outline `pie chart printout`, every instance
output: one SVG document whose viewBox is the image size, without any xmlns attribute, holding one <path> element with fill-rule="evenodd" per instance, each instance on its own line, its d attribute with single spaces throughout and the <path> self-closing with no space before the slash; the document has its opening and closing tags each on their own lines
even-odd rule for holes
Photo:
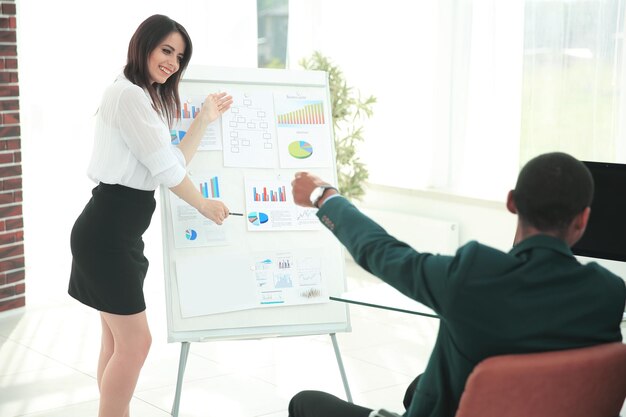
<svg viewBox="0 0 626 417">
<path fill-rule="evenodd" d="M 288 151 L 291 156 L 298 159 L 305 159 L 310 157 L 313 153 L 313 148 L 311 144 L 305 141 L 293 141 L 288 146 Z"/>
<path fill-rule="evenodd" d="M 192 229 L 187 229 L 185 232 L 185 236 L 187 240 L 195 240 L 197 237 L 198 236 L 196 231 Z"/>
<path fill-rule="evenodd" d="M 268 218 L 267 214 L 260 212 L 252 212 L 248 214 L 248 221 L 254 225 L 257 226 L 268 222 Z"/>
</svg>

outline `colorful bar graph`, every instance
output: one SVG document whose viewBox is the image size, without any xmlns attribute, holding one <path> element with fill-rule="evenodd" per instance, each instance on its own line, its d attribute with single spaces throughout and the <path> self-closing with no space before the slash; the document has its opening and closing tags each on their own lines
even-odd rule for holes
<svg viewBox="0 0 626 417">
<path fill-rule="evenodd" d="M 184 119 L 188 119 L 195 118 L 198 114 L 200 110 L 201 106 L 190 105 L 190 104 L 185 102 L 184 104 L 183 102 L 183 107 L 181 110 L 181 117 Z"/>
<path fill-rule="evenodd" d="M 320 101 L 310 104 L 306 104 L 301 108 L 290 112 L 277 115 L 277 119 L 278 125 L 300 125 L 323 124 L 325 123 L 323 104 L 324 103 Z"/>
<path fill-rule="evenodd" d="M 204 198 L 220 198 L 220 193 L 218 177 L 217 176 L 211 178 L 208 182 L 204 182 L 200 183 L 200 192 Z"/>
<path fill-rule="evenodd" d="M 276 190 L 270 190 L 268 191 L 267 187 L 263 187 L 261 192 L 260 188 L 257 192 L 257 187 L 253 187 L 253 201 L 258 202 L 286 202 L 286 191 L 285 186 L 281 186 Z"/>
</svg>

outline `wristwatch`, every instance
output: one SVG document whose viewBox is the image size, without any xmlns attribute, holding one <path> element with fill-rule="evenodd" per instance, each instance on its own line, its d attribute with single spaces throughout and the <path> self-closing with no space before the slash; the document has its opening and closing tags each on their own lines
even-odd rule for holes
<svg viewBox="0 0 626 417">
<path fill-rule="evenodd" d="M 319 201 L 323 196 L 327 189 L 334 189 L 335 191 L 339 191 L 335 187 L 328 185 L 324 185 L 326 186 L 319 186 L 314 189 L 310 195 L 310 200 L 313 206 L 319 209 L 318 204 Z"/>
</svg>

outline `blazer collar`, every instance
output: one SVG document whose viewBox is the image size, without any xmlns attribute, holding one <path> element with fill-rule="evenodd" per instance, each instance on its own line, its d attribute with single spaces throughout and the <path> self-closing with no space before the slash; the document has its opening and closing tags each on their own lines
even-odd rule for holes
<svg viewBox="0 0 626 417">
<path fill-rule="evenodd" d="M 555 237 L 548 235 L 538 234 L 525 239 L 513 247 L 509 253 L 512 255 L 517 255 L 525 251 L 537 248 L 542 248 L 554 250 L 568 256 L 574 256 L 571 250 L 564 241 Z"/>
</svg>

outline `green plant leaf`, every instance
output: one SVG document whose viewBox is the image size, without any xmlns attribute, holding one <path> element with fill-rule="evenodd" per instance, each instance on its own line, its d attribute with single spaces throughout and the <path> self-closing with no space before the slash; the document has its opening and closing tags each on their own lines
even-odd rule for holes
<svg viewBox="0 0 626 417">
<path fill-rule="evenodd" d="M 325 71 L 328 75 L 331 101 L 336 158 L 338 185 L 340 193 L 349 199 L 360 200 L 364 194 L 363 184 L 369 177 L 369 173 L 365 164 L 359 160 L 357 144 L 364 141 L 362 120 L 373 116 L 373 106 L 377 101 L 375 96 L 371 95 L 363 100 L 359 91 L 348 85 L 340 68 L 319 51 L 315 51 L 310 57 L 300 59 L 299 64 L 303 69 Z"/>
</svg>

